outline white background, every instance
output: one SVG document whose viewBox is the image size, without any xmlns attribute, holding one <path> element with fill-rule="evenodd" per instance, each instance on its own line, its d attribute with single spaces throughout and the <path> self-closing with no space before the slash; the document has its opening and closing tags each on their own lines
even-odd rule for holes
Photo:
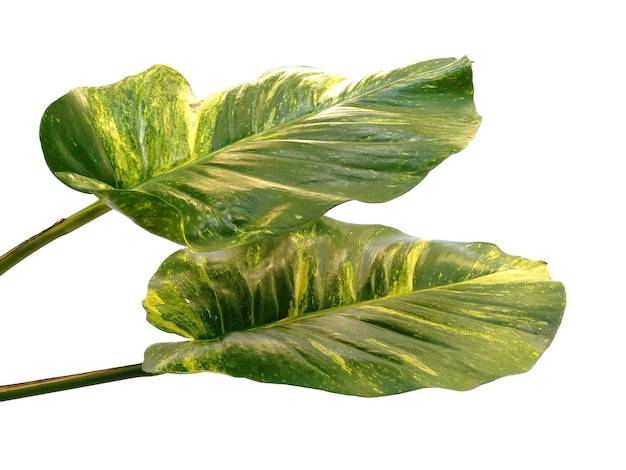
<svg viewBox="0 0 626 470">
<path fill-rule="evenodd" d="M 0 469 L 64 468 L 254 468 L 291 469 L 624 468 L 624 405 L 621 379 L 624 372 L 624 304 L 623 195 L 624 123 L 623 16 L 612 1 L 449 2 L 443 1 L 326 2 L 228 1 L 210 2 L 110 1 L 100 2 L 4 2 L 0 8 L 0 253 L 94 201 L 92 197 L 70 190 L 55 179 L 45 165 L 38 142 L 38 122 L 47 105 L 76 86 L 106 85 L 160 62 L 176 68 L 189 80 L 198 98 L 253 78 L 272 68 L 287 65 L 306 65 L 356 77 L 431 58 L 468 55 L 474 62 L 475 100 L 484 123 L 468 149 L 448 159 L 414 190 L 394 202 L 378 206 L 346 205 L 333 213 L 346 220 L 391 225 L 415 236 L 464 241 L 492 241 L 509 253 L 548 261 L 551 274 L 566 285 L 569 307 L 553 344 L 530 373 L 499 380 L 470 392 L 423 390 L 387 398 L 363 399 L 286 386 L 269 385 L 212 374 L 144 378 L 0 403 Z M 150 275 L 177 246 L 144 232 L 118 213 L 110 213 L 37 252 L 0 278 L 0 385 L 142 362 L 144 348 L 154 342 L 175 340 L 146 323 L 141 303 Z"/>
</svg>

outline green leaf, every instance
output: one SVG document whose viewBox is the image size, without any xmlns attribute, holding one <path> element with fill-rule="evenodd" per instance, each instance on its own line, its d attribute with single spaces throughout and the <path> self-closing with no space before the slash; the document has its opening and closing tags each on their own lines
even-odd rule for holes
<svg viewBox="0 0 626 470">
<path fill-rule="evenodd" d="M 149 373 L 214 371 L 264 382 L 291 384 L 362 396 L 376 396 L 399 393 L 428 386 L 464 390 L 506 375 L 521 373 L 531 368 L 553 339 L 561 319 L 565 302 L 564 286 L 550 278 L 544 263 L 507 255 L 491 244 L 419 240 L 383 226 L 351 225 L 324 218 L 315 224 L 287 235 L 219 252 L 199 253 L 184 248 L 167 259 L 152 278 L 144 304 L 149 321 L 162 330 L 185 336 L 196 340 L 152 345 L 145 353 L 144 370 Z"/>
<path fill-rule="evenodd" d="M 40 138 L 48 166 L 61 181 L 79 191 L 91 193 L 153 233 L 198 250 L 209 251 L 286 233 L 314 221 L 335 205 L 354 199 L 366 202 L 382 202 L 401 195 L 421 181 L 430 170 L 451 154 L 462 150 L 473 137 L 481 121 L 474 108 L 471 64 L 467 58 L 426 61 L 354 81 L 308 68 L 288 68 L 271 71 L 255 81 L 231 88 L 201 101 L 194 97 L 186 80 L 173 69 L 159 65 L 109 86 L 75 89 L 50 105 L 41 121 Z"/>
</svg>

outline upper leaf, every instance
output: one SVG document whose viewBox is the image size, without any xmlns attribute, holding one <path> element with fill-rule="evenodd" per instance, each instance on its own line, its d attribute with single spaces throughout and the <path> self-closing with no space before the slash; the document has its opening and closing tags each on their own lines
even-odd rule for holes
<svg viewBox="0 0 626 470">
<path fill-rule="evenodd" d="M 159 65 L 109 86 L 75 89 L 50 105 L 41 120 L 40 137 L 47 164 L 57 177 L 72 188 L 94 194 L 153 233 L 200 250 L 218 249 L 288 232 L 318 219 L 331 207 L 351 199 L 374 203 L 389 200 L 409 190 L 443 159 L 467 146 L 481 122 L 474 108 L 471 64 L 467 58 L 433 60 L 377 74 L 355 82 L 307 68 L 288 68 L 271 71 L 255 81 L 234 87 L 198 102 L 184 78 L 171 68 Z"/>
<path fill-rule="evenodd" d="M 293 233 L 220 252 L 200 253 L 183 248 L 166 260 L 153 277 L 144 303 L 149 321 L 161 329 L 197 340 L 153 345 L 146 352 L 143 368 L 148 372 L 184 372 L 215 371 L 265 382 L 293 384 L 347 394 L 374 396 L 398 393 L 425 387 L 440 387 L 463 390 L 500 377 L 527 371 L 549 345 L 560 323 L 565 301 L 563 285 L 550 279 L 544 263 L 506 255 L 493 245 L 484 243 L 458 243 L 415 239 L 387 227 L 344 224 L 325 217 L 313 225 Z"/>
</svg>

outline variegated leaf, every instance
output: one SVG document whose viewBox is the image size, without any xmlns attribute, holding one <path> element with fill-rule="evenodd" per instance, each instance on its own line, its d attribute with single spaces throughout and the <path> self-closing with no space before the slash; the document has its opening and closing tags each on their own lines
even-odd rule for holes
<svg viewBox="0 0 626 470">
<path fill-rule="evenodd" d="M 307 68 L 288 68 L 271 71 L 259 79 L 218 93 L 204 100 L 196 99 L 184 77 L 166 66 L 156 66 L 109 86 L 75 89 L 49 106 L 41 121 L 40 138 L 47 163 L 57 177 L 72 188 L 93 194 L 149 231 L 199 250 L 214 250 L 288 232 L 315 221 L 331 207 L 351 199 L 379 203 L 403 194 L 424 178 L 429 171 L 448 156 L 467 146 L 481 122 L 474 108 L 471 65 L 467 58 L 426 61 L 355 81 Z"/>
<path fill-rule="evenodd" d="M 144 304 L 150 322 L 166 331 L 179 334 L 195 340 L 152 345 L 146 352 L 143 368 L 150 373 L 215 371 L 265 382 L 292 384 L 359 396 L 382 396 L 427 387 L 440 387 L 465 390 L 506 375 L 521 373 L 531 368 L 553 339 L 561 319 L 565 301 L 564 287 L 550 278 L 544 263 L 507 255 L 488 243 L 462 243 L 420 240 L 386 227 L 351 225 L 323 218 L 316 224 L 287 235 L 223 251 L 202 254 L 184 248 L 167 259 L 153 277 Z"/>
</svg>

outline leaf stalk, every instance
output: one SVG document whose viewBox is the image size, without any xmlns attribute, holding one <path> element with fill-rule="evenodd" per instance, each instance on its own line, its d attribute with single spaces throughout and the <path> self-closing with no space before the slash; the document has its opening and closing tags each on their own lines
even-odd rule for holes
<svg viewBox="0 0 626 470">
<path fill-rule="evenodd" d="M 4 401 L 71 389 L 110 382 L 139 377 L 159 375 L 145 372 L 142 369 L 142 364 L 131 365 L 71 375 L 45 379 L 9 385 L 0 386 L 0 401 Z"/>
<path fill-rule="evenodd" d="M 66 218 L 60 220 L 48 228 L 21 243 L 0 257 L 0 276 L 24 259 L 39 249 L 56 239 L 80 227 L 102 215 L 110 210 L 108 206 L 99 200 L 94 203 Z"/>
</svg>

